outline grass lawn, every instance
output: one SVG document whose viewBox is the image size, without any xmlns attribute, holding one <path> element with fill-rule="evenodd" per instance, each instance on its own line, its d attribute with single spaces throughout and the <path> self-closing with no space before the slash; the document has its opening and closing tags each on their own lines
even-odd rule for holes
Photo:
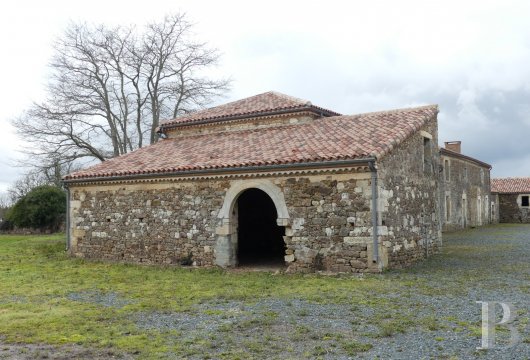
<svg viewBox="0 0 530 360">
<path fill-rule="evenodd" d="M 441 343 L 447 336 L 439 333 L 462 333 L 478 346 L 480 319 L 475 301 L 488 292 L 515 287 L 517 294 L 528 297 L 530 279 L 528 262 L 513 256 L 509 262 L 499 256 L 504 251 L 521 252 L 509 239 L 516 227 L 496 226 L 483 231 L 493 232 L 492 242 L 481 244 L 474 240 L 466 240 L 467 232 L 452 234 L 445 241 L 443 253 L 411 269 L 361 276 L 286 275 L 261 272 L 244 273 L 214 269 L 197 269 L 101 263 L 69 258 L 64 251 L 64 235 L 42 236 L 0 236 L 0 355 L 2 344 L 21 343 L 50 344 L 56 346 L 68 344 L 94 349 L 109 349 L 137 358 L 220 358 L 233 359 L 264 358 L 339 358 L 346 356 L 361 356 L 388 339 L 412 331 L 433 332 L 432 338 Z M 431 300 L 453 297 L 462 299 L 478 312 L 466 317 L 449 312 L 441 314 Z M 506 284 L 491 268 L 492 261 L 508 276 L 514 278 L 515 283 Z M 470 295 L 469 288 L 477 289 L 480 295 Z M 529 314 L 520 310 L 523 318 Z"/>
</svg>

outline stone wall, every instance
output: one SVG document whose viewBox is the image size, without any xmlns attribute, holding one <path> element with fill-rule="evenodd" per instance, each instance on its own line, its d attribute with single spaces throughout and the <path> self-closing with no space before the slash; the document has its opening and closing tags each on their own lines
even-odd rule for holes
<svg viewBox="0 0 530 360">
<path fill-rule="evenodd" d="M 439 251 L 442 241 L 438 197 L 438 174 L 439 162 L 437 142 L 437 124 L 436 119 L 432 119 L 424 128 L 395 149 L 378 164 L 379 170 L 379 241 L 382 245 L 382 254 L 386 259 L 389 267 L 396 268 L 408 266 L 419 260 Z M 424 151 L 423 147 L 425 139 L 429 139 L 430 150 Z"/>
<path fill-rule="evenodd" d="M 176 264 L 188 258 L 191 253 L 195 265 L 207 265 L 213 263 L 213 247 L 215 243 L 215 228 L 217 224 L 217 213 L 222 204 L 223 195 L 228 183 L 220 181 L 170 184 L 131 184 L 70 187 L 71 207 L 71 253 L 80 257 L 142 263 Z"/>
<path fill-rule="evenodd" d="M 301 271 L 324 270 L 336 272 L 348 272 L 379 271 L 369 261 L 372 228 L 371 221 L 371 191 L 369 174 L 364 174 L 358 179 L 336 178 L 323 179 L 317 182 L 307 178 L 289 178 L 285 183 L 283 189 L 292 220 L 291 228 L 286 230 L 286 235 L 287 253 L 294 255 L 294 260 L 290 265 L 290 270 Z"/>
<path fill-rule="evenodd" d="M 521 206 L 521 194 L 498 194 L 499 202 L 499 207 L 500 223 L 530 223 L 530 208 Z M 523 194 L 526 195 L 530 195 L 530 194 Z"/>
<path fill-rule="evenodd" d="M 260 129 L 270 127 L 275 127 L 285 125 L 291 125 L 308 123 L 313 121 L 317 116 L 314 114 L 304 113 L 298 114 L 288 114 L 273 116 L 269 116 L 236 120 L 231 120 L 223 122 L 214 122 L 205 124 L 181 126 L 167 130 L 166 133 L 170 138 L 174 138 L 182 136 L 188 136 L 220 132 L 245 130 L 252 129 Z"/>
<path fill-rule="evenodd" d="M 441 211 L 443 222 L 443 231 L 451 231 L 463 229 L 469 227 L 474 227 L 496 222 L 496 216 L 492 214 L 492 206 L 496 206 L 495 201 L 490 192 L 490 172 L 489 168 L 479 165 L 472 161 L 457 157 L 442 155 L 441 160 L 443 170 L 440 174 L 440 197 Z"/>
<path fill-rule="evenodd" d="M 104 185 L 71 186 L 71 253 L 79 257 L 141 263 L 178 264 L 184 261 L 199 266 L 214 266 L 218 239 L 222 237 L 216 231 L 222 224 L 218 216 L 227 192 L 233 185 L 247 180 L 232 180 L 196 179 L 192 181 L 177 181 L 169 179 L 158 183 L 139 183 Z M 379 271 L 367 261 L 371 239 L 370 204 L 371 195 L 369 173 L 348 173 L 310 176 L 283 176 L 258 180 L 272 183 L 281 190 L 290 216 L 285 225 L 286 261 L 290 271 L 330 270 L 338 272 Z"/>
</svg>

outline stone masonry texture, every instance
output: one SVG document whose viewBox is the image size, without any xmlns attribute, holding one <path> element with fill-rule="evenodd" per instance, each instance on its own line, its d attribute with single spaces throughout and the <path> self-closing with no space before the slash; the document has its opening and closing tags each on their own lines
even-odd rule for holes
<svg viewBox="0 0 530 360">
<path fill-rule="evenodd" d="M 229 181 L 205 180 L 164 184 L 147 184 L 75 187 L 71 188 L 73 228 L 71 252 L 80 257 L 141 263 L 178 264 L 187 259 L 197 266 L 214 265 L 216 238 L 215 228 L 220 224 L 217 216 L 230 185 Z M 295 261 L 289 263 L 290 270 L 310 271 L 317 269 L 346 272 L 367 270 L 367 241 L 371 232 L 369 179 L 355 179 L 366 175 L 349 176 L 344 174 L 335 176 L 305 177 L 285 177 L 272 179 L 283 191 L 291 220 L 286 233 L 286 255 L 294 254 Z"/>
<path fill-rule="evenodd" d="M 480 226 L 485 224 L 498 222 L 496 215 L 497 206 L 495 202 L 495 198 L 491 196 L 490 189 L 490 172 L 489 168 L 477 165 L 476 163 L 460 158 L 448 156 L 441 156 L 441 161 L 443 169 L 440 175 L 440 201 L 441 213 L 443 224 L 443 231 L 453 231 L 463 229 L 467 227 L 473 227 Z"/>
<path fill-rule="evenodd" d="M 530 208 L 521 206 L 521 194 L 498 194 L 499 201 L 500 223 L 530 223 Z M 525 194 L 523 195 L 530 196 L 530 194 Z"/>
<path fill-rule="evenodd" d="M 441 242 L 437 190 L 437 159 L 436 136 L 432 141 L 433 146 L 428 164 L 428 170 L 424 170 L 423 138 L 418 132 L 396 148 L 378 164 L 378 237 L 381 260 L 380 264 L 372 263 L 371 172 L 326 173 L 315 175 L 281 175 L 264 178 L 280 189 L 289 213 L 289 221 L 285 224 L 286 263 L 289 271 L 305 272 L 319 270 L 338 272 L 380 271 L 383 267 L 400 267 L 407 266 L 438 250 Z M 133 182 L 118 184 L 70 185 L 72 227 L 70 252 L 78 257 L 150 264 L 192 264 L 196 266 L 215 266 L 217 234 L 215 229 L 221 225 L 218 216 L 227 192 L 235 180 L 199 179 L 189 180 L 166 179 L 159 182 Z M 436 135 L 436 122 L 431 122 L 423 129 L 430 134 Z"/>
<path fill-rule="evenodd" d="M 439 179 L 438 171 L 439 163 L 437 140 L 437 121 L 431 121 L 422 129 L 433 136 L 430 140 L 431 156 L 425 161 L 424 157 L 428 155 L 422 152 L 424 137 L 418 132 L 395 149 L 381 161 L 379 173 L 380 225 L 379 238 L 388 259 L 388 267 L 397 268 L 409 266 L 415 262 L 439 251 L 441 246 L 441 228 L 437 190 Z"/>
</svg>

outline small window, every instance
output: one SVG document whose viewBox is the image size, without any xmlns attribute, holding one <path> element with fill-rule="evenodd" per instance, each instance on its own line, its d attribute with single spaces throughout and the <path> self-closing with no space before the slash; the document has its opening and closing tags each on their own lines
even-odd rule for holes
<svg viewBox="0 0 530 360">
<path fill-rule="evenodd" d="M 464 175 L 464 180 L 467 180 L 468 178 L 468 168 L 466 167 L 464 167 L 464 172 L 463 177 Z"/>
<path fill-rule="evenodd" d="M 450 165 L 449 160 L 446 159 L 444 162 L 445 178 L 446 181 L 449 181 L 450 179 Z"/>
<path fill-rule="evenodd" d="M 432 152 L 431 139 L 424 137 L 423 140 L 423 158 L 424 162 L 423 167 L 425 173 L 430 174 L 432 171 L 432 163 L 431 165 L 432 157 Z"/>
<path fill-rule="evenodd" d="M 529 207 L 530 205 L 530 197 L 529 195 L 525 195 L 521 197 L 521 206 L 524 207 Z"/>
</svg>

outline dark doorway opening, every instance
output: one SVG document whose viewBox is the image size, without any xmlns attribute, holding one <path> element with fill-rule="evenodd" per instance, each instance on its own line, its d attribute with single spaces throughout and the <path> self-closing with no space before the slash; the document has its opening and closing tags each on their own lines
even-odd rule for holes
<svg viewBox="0 0 530 360">
<path fill-rule="evenodd" d="M 248 189 L 239 196 L 237 204 L 238 212 L 238 259 L 239 265 L 284 265 L 285 248 L 285 244 L 283 240 L 285 229 L 277 225 L 277 213 L 276 208 L 271 198 L 264 191 L 257 189 Z"/>
</svg>

